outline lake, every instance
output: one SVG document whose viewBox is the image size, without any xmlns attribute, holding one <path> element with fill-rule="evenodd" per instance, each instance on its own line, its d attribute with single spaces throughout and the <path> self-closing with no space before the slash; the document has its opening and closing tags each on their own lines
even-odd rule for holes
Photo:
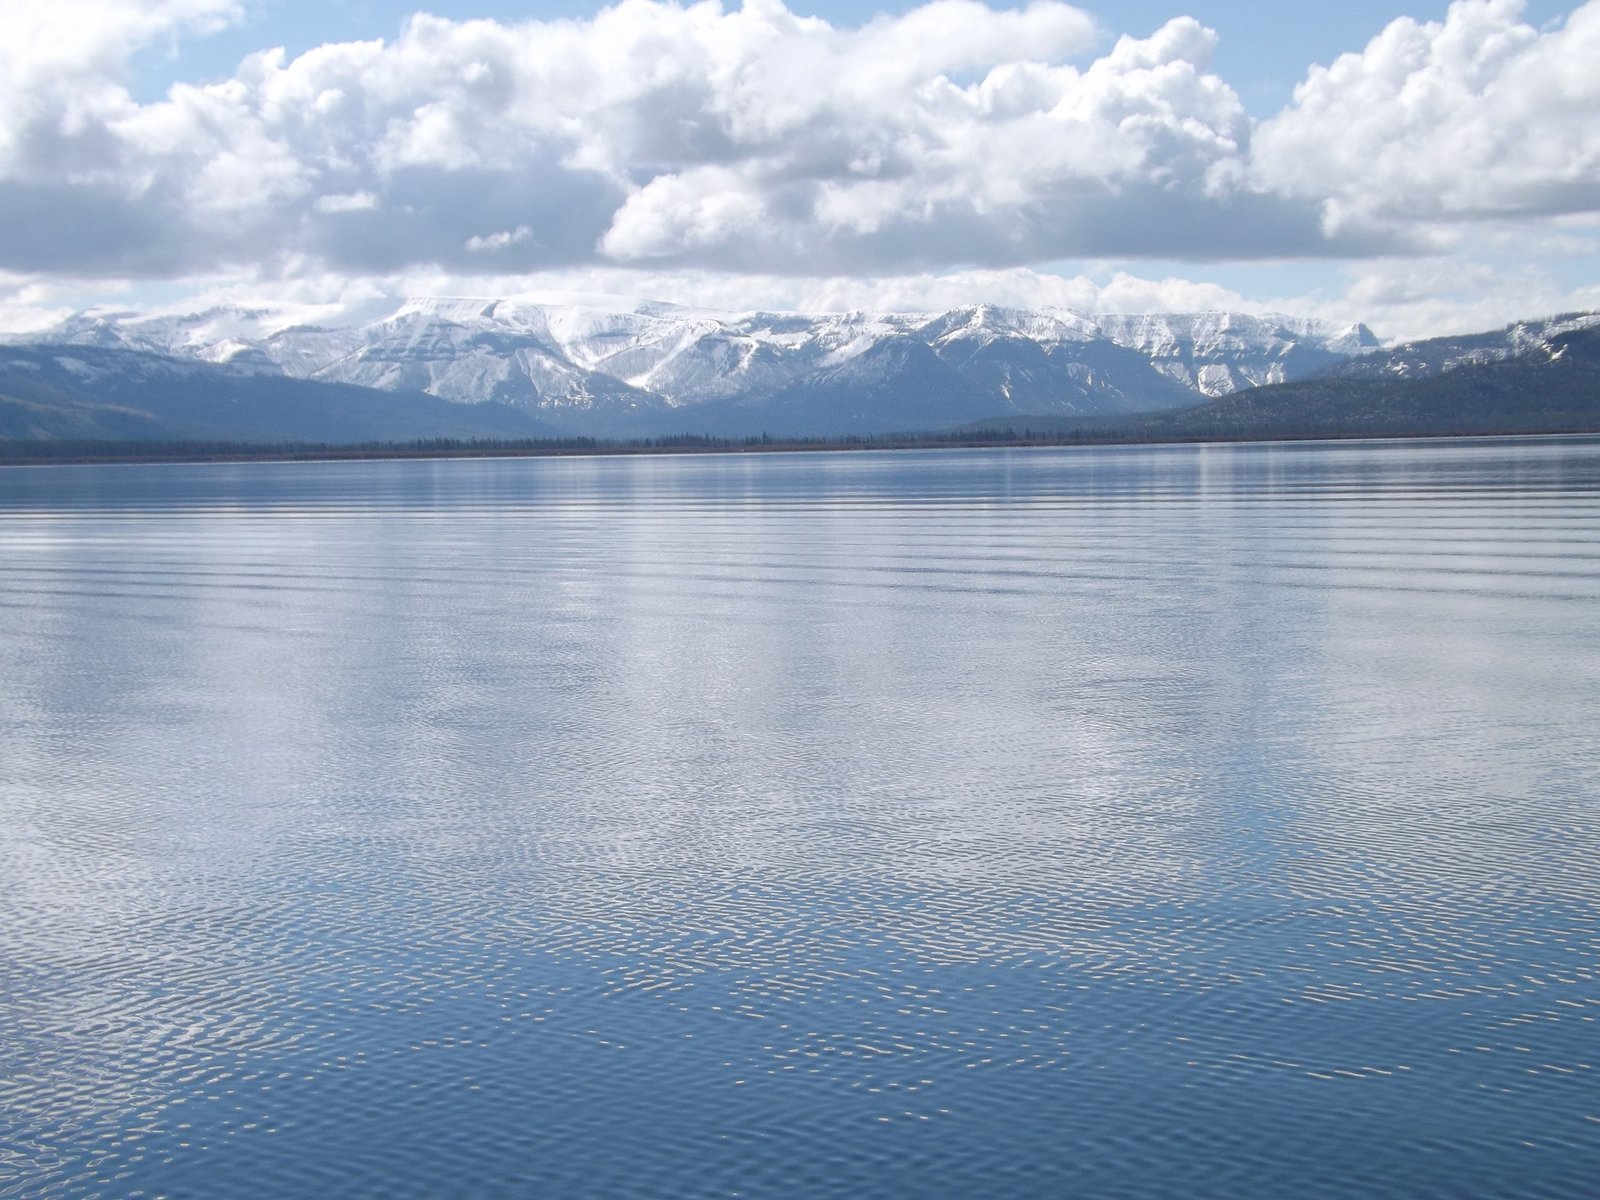
<svg viewBox="0 0 1600 1200">
<path fill-rule="evenodd" d="M 1336 1197 L 1592 1197 L 1600 1155 L 1600 439 L 0 469 L 0 1197 Z"/>
</svg>

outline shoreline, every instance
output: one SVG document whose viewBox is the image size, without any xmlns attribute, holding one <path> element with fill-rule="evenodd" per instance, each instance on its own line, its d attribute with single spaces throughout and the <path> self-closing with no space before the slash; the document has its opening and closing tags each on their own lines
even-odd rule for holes
<svg viewBox="0 0 1600 1200">
<path fill-rule="evenodd" d="M 693 435 L 611 442 L 599 439 L 506 442 L 435 439 L 404 443 L 308 444 L 285 443 L 256 447 L 248 443 L 159 443 L 160 449 L 122 453 L 100 448 L 78 450 L 75 443 L 0 443 L 0 467 L 75 465 L 134 465 L 323 462 L 428 459 L 551 458 L 728 454 L 872 452 L 877 451 L 1121 447 L 1136 446 L 1232 445 L 1372 441 L 1461 441 L 1600 436 L 1599 426 L 1567 429 L 1410 432 L 1366 432 L 1358 431 L 1255 434 L 1136 435 L 1127 433 L 1052 435 L 1026 430 L 1014 437 L 895 435 L 834 438 L 728 438 Z M 15 452 L 20 444 L 38 452 Z"/>
</svg>

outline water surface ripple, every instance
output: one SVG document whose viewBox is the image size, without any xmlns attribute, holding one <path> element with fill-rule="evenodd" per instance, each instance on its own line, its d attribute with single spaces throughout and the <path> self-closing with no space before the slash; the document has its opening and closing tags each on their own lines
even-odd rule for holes
<svg viewBox="0 0 1600 1200">
<path fill-rule="evenodd" d="M 1600 1160 L 1600 441 L 1539 441 L 7 469 L 0 483 L 0 1197 L 260 1197 L 1592 1197 Z"/>
</svg>

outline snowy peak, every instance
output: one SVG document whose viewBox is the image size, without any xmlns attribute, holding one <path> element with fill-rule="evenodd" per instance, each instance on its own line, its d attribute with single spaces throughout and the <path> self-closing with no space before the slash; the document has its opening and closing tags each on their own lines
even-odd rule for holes
<svg viewBox="0 0 1600 1200">
<path fill-rule="evenodd" d="M 1228 312 L 1202 312 L 1181 314 L 1098 315 L 1093 319 L 1111 340 L 1147 356 L 1159 372 L 1211 398 L 1247 388 L 1303 378 L 1342 359 L 1379 344 L 1365 325 L 1338 327 L 1320 321 L 1276 315 L 1260 316 Z"/>
<path fill-rule="evenodd" d="M 982 305 L 958 309 L 939 315 L 922 326 L 919 332 L 935 347 L 958 342 L 1029 341 L 1047 349 L 1070 343 L 1086 343 L 1108 336 L 1095 322 L 1086 316 L 1061 309 L 1029 310 Z"/>
</svg>

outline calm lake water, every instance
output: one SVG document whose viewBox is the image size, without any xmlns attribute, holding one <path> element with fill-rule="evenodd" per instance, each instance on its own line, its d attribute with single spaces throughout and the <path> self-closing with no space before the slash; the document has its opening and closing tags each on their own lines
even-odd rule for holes
<svg viewBox="0 0 1600 1200">
<path fill-rule="evenodd" d="M 0 481 L 0 1197 L 345 1197 L 1594 1197 L 1600 1156 L 1600 440 L 4 469 Z"/>
</svg>

